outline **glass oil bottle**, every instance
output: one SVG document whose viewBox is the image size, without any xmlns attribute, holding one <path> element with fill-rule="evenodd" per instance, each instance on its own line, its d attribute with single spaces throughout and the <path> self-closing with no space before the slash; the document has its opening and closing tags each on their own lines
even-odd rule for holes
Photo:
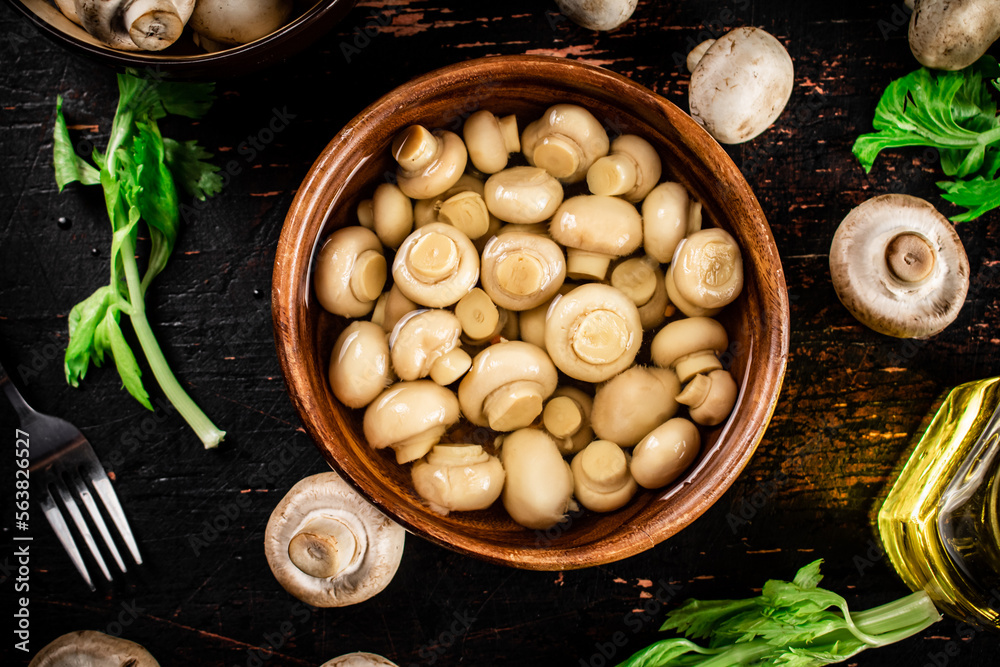
<svg viewBox="0 0 1000 667">
<path fill-rule="evenodd" d="M 998 492 L 1000 488 L 1000 381 L 999 377 L 963 384 L 949 393 L 914 449 L 878 514 L 878 528 L 883 545 L 897 572 L 912 590 L 925 590 L 941 610 L 956 618 L 995 630 L 1000 630 L 1000 536 Z"/>
</svg>

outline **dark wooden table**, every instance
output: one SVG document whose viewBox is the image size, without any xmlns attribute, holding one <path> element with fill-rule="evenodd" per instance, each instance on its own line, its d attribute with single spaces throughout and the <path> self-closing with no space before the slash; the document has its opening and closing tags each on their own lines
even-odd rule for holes
<svg viewBox="0 0 1000 667">
<path fill-rule="evenodd" d="M 37 511 L 32 526 L 30 583 L 31 653 L 62 633 L 89 627 L 141 642 L 165 665 L 313 665 L 355 649 L 380 653 L 400 664 L 611 665 L 654 640 L 665 609 L 683 598 L 745 597 L 770 577 L 786 578 L 814 558 L 825 558 L 826 583 L 860 609 L 886 602 L 907 592 L 876 545 L 871 521 L 877 502 L 925 415 L 949 386 L 1000 373 L 999 214 L 958 227 L 973 266 L 968 300 L 955 325 L 926 343 L 885 338 L 861 326 L 841 307 L 830 284 L 826 254 L 836 226 L 849 209 L 877 193 L 902 192 L 925 197 L 949 214 L 954 211 L 937 195 L 937 157 L 914 149 L 886 153 L 867 176 L 849 152 L 855 136 L 868 130 L 879 93 L 889 81 L 916 68 L 901 19 L 903 2 L 714 1 L 642 2 L 632 20 L 616 33 L 594 34 L 566 21 L 551 4 L 517 0 L 488 7 L 483 3 L 361 1 L 339 28 L 296 58 L 249 78 L 219 82 L 217 106 L 199 125 L 173 124 L 171 136 L 197 138 L 222 160 L 239 159 L 246 168 L 186 224 L 171 263 L 149 292 L 152 324 L 179 379 L 229 436 L 217 451 L 206 451 L 169 407 L 147 413 L 123 391 L 113 370 L 93 370 L 80 390 L 65 385 L 61 362 L 69 308 L 106 280 L 110 236 L 99 192 L 74 187 L 57 194 L 50 160 L 55 97 L 62 93 L 73 136 L 104 145 L 117 98 L 114 74 L 44 40 L 4 3 L 0 11 L 0 354 L 37 408 L 69 418 L 87 434 L 109 469 L 145 554 L 145 566 L 125 580 L 89 593 Z M 581 59 L 632 77 L 686 109 L 687 73 L 681 63 L 690 46 L 731 26 L 762 26 L 785 43 L 796 64 L 796 84 L 789 108 L 765 135 L 728 151 L 751 183 L 771 223 L 783 259 L 792 307 L 791 351 L 782 396 L 766 436 L 742 477 L 710 511 L 675 538 L 629 560 L 579 571 L 527 572 L 481 563 L 410 536 L 398 575 L 384 593 L 354 608 L 310 610 L 283 592 L 267 568 L 262 549 L 263 529 L 271 509 L 294 482 L 326 467 L 289 404 L 273 347 L 269 302 L 273 251 L 291 198 L 317 153 L 356 112 L 393 87 L 435 67 L 490 54 L 543 53 Z M 850 662 L 864 666 L 996 665 L 1000 640 L 947 619 L 915 638 Z M 12 591 L 13 479 L 4 472 L 2 587 Z M 239 151 L 279 111 L 291 121 L 259 151 Z M 13 649 L 11 607 L 4 606 L 3 664 L 25 660 Z M 14 413 L 0 404 L 5 450 L 13 446 Z"/>
</svg>

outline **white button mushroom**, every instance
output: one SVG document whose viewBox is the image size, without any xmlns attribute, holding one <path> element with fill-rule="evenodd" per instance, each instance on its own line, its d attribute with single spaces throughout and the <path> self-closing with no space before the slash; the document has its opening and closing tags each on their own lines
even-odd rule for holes
<svg viewBox="0 0 1000 667">
<path fill-rule="evenodd" d="M 389 290 L 380 295 L 374 306 L 371 321 L 381 326 L 386 333 L 390 333 L 401 318 L 408 313 L 420 308 L 420 306 L 408 298 L 399 290 L 398 286 L 394 284 Z"/>
<path fill-rule="evenodd" d="M 395 663 L 379 655 L 363 652 L 356 652 L 348 654 L 342 655 L 323 663 L 320 667 L 398 667 Z"/>
<path fill-rule="evenodd" d="M 524 527 L 544 530 L 562 521 L 568 512 L 577 509 L 572 497 L 573 487 L 573 478 L 570 466 L 563 458 L 556 444 L 545 432 L 535 429 L 523 428 L 504 437 L 499 456 L 507 475 L 502 494 L 503 505 L 513 520 Z"/>
<path fill-rule="evenodd" d="M 593 400 L 591 396 L 577 387 L 564 385 L 557 388 L 545 405 L 542 414 L 542 426 L 551 437 L 564 455 L 578 453 L 593 440 L 593 430 L 591 426 L 591 417 Z"/>
<path fill-rule="evenodd" d="M 179 38 L 195 7 L 195 0 L 75 0 L 75 14 L 83 28 L 94 37 L 113 48 L 130 51 L 142 50 L 149 51 L 159 51 L 168 47 Z"/>
<path fill-rule="evenodd" d="M 677 246 L 684 237 L 700 229 L 701 221 L 700 203 L 692 201 L 686 188 L 678 182 L 665 182 L 656 186 L 642 202 L 643 243 L 646 253 L 662 263 L 671 262 Z"/>
<path fill-rule="evenodd" d="M 95 631 L 85 630 L 67 633 L 54 640 L 40 650 L 29 663 L 27 667 L 159 667 L 159 663 L 144 647 L 134 642 Z"/>
<path fill-rule="evenodd" d="M 402 557 L 405 535 L 403 528 L 379 512 L 335 473 L 327 472 L 309 476 L 294 485 L 272 512 L 265 529 L 264 546 L 266 559 L 274 576 L 286 591 L 303 602 L 316 607 L 338 607 L 359 603 L 381 592 L 393 578 Z"/>
<path fill-rule="evenodd" d="M 499 498 L 504 484 L 505 474 L 500 459 L 485 452 L 481 446 L 473 444 L 457 444 L 453 445 L 436 445 L 426 457 L 413 465 L 411 474 L 415 490 L 429 505 L 432 510 L 445 516 L 451 511 L 474 511 L 488 508 Z"/>
<path fill-rule="evenodd" d="M 398 185 L 405 195 L 414 199 L 426 199 L 434 197 L 454 186 L 464 172 L 467 162 L 467 152 L 464 144 L 459 136 L 449 131 L 437 130 L 433 133 L 418 124 L 409 127 L 397 136 L 392 145 L 392 155 L 399 165 L 397 171 Z"/>
<path fill-rule="evenodd" d="M 359 226 L 349 226 L 334 231 L 323 244 L 318 252 L 314 273 L 314 287 L 319 302 L 328 312 L 346 317 L 360 317 L 372 311 L 375 301 L 380 295 L 386 279 L 386 262 L 379 239 L 373 232 Z"/>
<path fill-rule="evenodd" d="M 353 320 L 339 335 L 334 346 L 329 365 L 329 376 L 331 387 L 336 398 L 349 407 L 358 408 L 366 406 L 392 383 L 393 377 L 386 334 L 381 327 L 371 322 Z"/>
<path fill-rule="evenodd" d="M 637 306 L 642 327 L 646 329 L 657 327 L 665 321 L 670 304 L 665 285 L 665 277 L 656 260 L 648 256 L 634 257 L 621 262 L 611 270 L 610 284 L 627 295 Z"/>
<path fill-rule="evenodd" d="M 718 355 L 728 349 L 728 336 L 724 327 L 718 321 L 705 317 L 690 317 L 668 323 L 654 336 L 651 347 L 651 358 L 657 366 L 674 370 L 680 382 L 686 385 L 697 373 L 705 374 L 723 367 Z"/>
<path fill-rule="evenodd" d="M 597 283 L 589 283 L 576 288 L 555 300 L 549 309 L 545 326 L 545 348 L 559 370 L 576 379 L 588 382 L 600 382 L 614 376 L 632 365 L 642 341 L 642 328 L 638 310 L 633 302 L 620 291 L 610 286 Z"/>
<path fill-rule="evenodd" d="M 473 192 L 482 196 L 484 192 L 484 185 L 483 181 L 469 174 L 463 174 L 454 185 L 438 195 L 430 198 L 417 200 L 414 205 L 414 224 L 417 229 L 433 222 L 444 222 L 439 215 L 441 205 L 447 200 L 455 195 L 465 192 Z"/>
<path fill-rule="evenodd" d="M 492 214 L 504 222 L 523 224 L 539 223 L 549 219 L 563 201 L 564 191 L 560 183 L 548 172 L 538 167 L 520 166 L 505 169 L 492 175 L 485 183 L 484 196 L 487 207 Z"/>
<path fill-rule="evenodd" d="M 556 389 L 558 377 L 555 366 L 543 350 L 522 341 L 505 341 L 488 347 L 474 357 L 472 367 L 459 384 L 458 397 L 462 412 L 469 421 L 478 426 L 488 426 L 497 431 L 512 431 L 529 425 L 542 412 L 544 400 Z"/>
<path fill-rule="evenodd" d="M 393 369 L 401 380 L 410 381 L 430 376 L 437 384 L 446 385 L 453 383 L 471 367 L 471 357 L 458 346 L 462 329 L 458 317 L 450 311 L 439 309 L 415 311 L 404 316 L 394 328 L 389 340 Z"/>
<path fill-rule="evenodd" d="M 556 211 L 550 224 L 550 233 L 552 238 L 567 248 L 567 273 L 570 278 L 581 279 L 603 280 L 612 259 L 630 254 L 642 244 L 642 217 L 633 205 L 619 198 L 597 195 L 579 195 L 564 201 Z"/>
<path fill-rule="evenodd" d="M 629 19 L 637 6 L 638 0 L 556 0 L 561 12 L 578 24 L 587 29 L 598 31 L 608 31 L 617 28 Z"/>
<path fill-rule="evenodd" d="M 685 308 L 688 303 L 698 309 L 717 311 L 735 300 L 743 288 L 743 269 L 741 252 L 734 238 L 727 232 L 719 228 L 709 228 L 700 230 L 686 237 L 677 247 L 668 272 L 672 283 L 680 297 L 676 304 L 685 314 L 689 314 Z"/>
<path fill-rule="evenodd" d="M 460 413 L 458 399 L 452 391 L 429 380 L 417 380 L 397 383 L 388 388 L 367 407 L 363 422 L 364 435 L 370 446 L 376 449 L 392 448 L 395 452 L 397 462 L 401 464 L 420 459 L 437 444 L 448 428 L 459 421 Z"/>
<path fill-rule="evenodd" d="M 561 248 L 552 240 L 535 234 L 520 232 L 513 232 L 493 237 L 484 248 L 481 260 L 481 279 L 484 290 L 498 306 L 514 311 L 522 311 L 536 307 L 549 300 L 558 292 L 566 276 L 566 262 Z"/>
<path fill-rule="evenodd" d="M 561 181 L 569 184 L 582 181 L 593 162 L 608 153 L 610 142 L 606 132 L 599 122 L 588 110 L 574 104 L 557 104 L 546 110 L 542 117 L 528 125 L 522 134 L 521 142 L 522 152 L 529 164 L 542 168 Z"/>
<path fill-rule="evenodd" d="M 1000 37 L 1000 0 L 916 0 L 912 5 L 913 11 L 910 17 L 908 36 L 910 48 L 916 59 L 927 68 L 947 70 L 959 70 L 974 64 Z"/>
<path fill-rule="evenodd" d="M 195 32 L 213 41 L 226 45 L 245 44 L 270 34 L 285 24 L 293 9 L 293 0 L 198 0 L 189 24 Z"/>
<path fill-rule="evenodd" d="M 680 392 L 680 383 L 673 371 L 664 368 L 633 366 L 600 386 L 595 394 L 591 418 L 592 427 L 599 438 L 612 441 L 622 447 L 632 447 L 654 429 L 675 415 L 678 409 L 677 397 Z"/>
<path fill-rule="evenodd" d="M 708 426 L 714 426 L 723 422 L 730 413 L 735 405 L 738 393 L 738 388 L 730 373 L 725 370 L 716 370 L 706 374 L 699 374 L 693 377 L 677 397 L 677 402 L 688 406 L 691 419 L 697 423 Z"/>
<path fill-rule="evenodd" d="M 413 204 L 397 185 L 390 183 L 382 183 L 375 190 L 372 200 L 372 220 L 373 230 L 383 244 L 391 248 L 398 248 L 404 239 L 411 233 L 413 226 Z"/>
<path fill-rule="evenodd" d="M 452 305 L 473 288 L 478 280 L 480 267 L 479 254 L 469 238 L 456 228 L 444 223 L 432 223 L 416 230 L 408 236 L 400 246 L 393 262 L 392 275 L 396 285 L 405 296 L 419 304 L 434 308 L 440 308 Z"/>
<path fill-rule="evenodd" d="M 454 195 L 443 201 L 438 209 L 438 219 L 457 228 L 473 240 L 478 239 L 487 233 L 491 227 L 491 217 L 486 204 L 481 194 L 475 192 L 465 191 Z"/>
<path fill-rule="evenodd" d="M 609 512 L 619 509 L 627 503 L 637 490 L 637 484 L 630 473 L 628 456 L 617 444 L 604 440 L 596 440 L 574 456 L 571 463 L 574 485 L 574 496 L 583 507 L 596 512 Z"/>
<path fill-rule="evenodd" d="M 831 278 L 839 299 L 858 320 L 879 333 L 902 338 L 926 338 L 941 332 L 956 318 L 964 303 L 969 285 L 969 262 L 962 243 L 953 226 L 928 202 L 908 195 L 891 194 L 875 197 L 854 208 L 844 219 L 835 233 L 830 250 Z"/>
<path fill-rule="evenodd" d="M 739 27 L 719 38 L 708 48 L 693 70 L 689 87 L 689 103 L 691 116 L 721 143 L 734 144 L 750 140 L 762 133 L 778 118 L 789 100 L 794 84 L 794 72 L 791 58 L 778 40 L 764 30 L 752 27 Z"/>
<path fill-rule="evenodd" d="M 634 449 L 632 454 L 631 469 L 632 476 L 640 486 L 650 489 L 660 488 L 674 481 L 684 470 L 688 468 L 697 456 L 700 448 L 700 434 L 695 424 L 684 418 L 676 417 L 660 425 L 645 437 Z"/>
<path fill-rule="evenodd" d="M 463 125 L 463 137 L 473 166 L 479 171 L 485 174 L 494 174 L 506 167 L 510 153 L 520 151 L 520 142 L 518 133 L 516 116 L 509 115 L 499 119 L 489 110 L 480 110 L 470 115 Z"/>
<path fill-rule="evenodd" d="M 646 140 L 636 135 L 626 134 L 618 137 L 610 143 L 610 154 L 595 161 L 588 171 L 586 178 L 590 192 L 599 195 L 619 195 L 631 202 L 641 202 L 656 185 L 662 172 L 661 160 L 655 148 Z"/>
</svg>

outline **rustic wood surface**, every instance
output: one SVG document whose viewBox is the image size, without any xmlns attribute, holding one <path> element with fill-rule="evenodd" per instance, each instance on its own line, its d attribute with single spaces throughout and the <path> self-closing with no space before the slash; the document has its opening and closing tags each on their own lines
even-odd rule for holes
<svg viewBox="0 0 1000 667">
<path fill-rule="evenodd" d="M 562 18 L 553 4 L 516 0 L 488 8 L 482 3 L 362 1 L 333 33 L 292 60 L 254 76 L 219 82 L 217 106 L 200 124 L 167 123 L 165 135 L 198 139 L 222 160 L 236 159 L 243 168 L 222 193 L 189 217 L 170 265 L 149 290 L 151 321 L 176 374 L 213 419 L 230 433 L 221 449 L 207 453 L 169 406 L 148 413 L 124 393 L 113 370 L 93 370 L 80 390 L 65 386 L 61 365 L 68 310 L 106 280 L 110 237 L 99 191 L 74 187 L 59 195 L 53 180 L 50 149 L 56 94 L 62 94 L 73 137 L 104 145 L 117 98 L 113 74 L 44 40 L 5 3 L 0 8 L 0 356 L 36 407 L 74 421 L 87 435 L 110 470 L 147 562 L 126 579 L 89 594 L 37 511 L 33 517 L 30 579 L 31 653 L 62 633 L 89 627 L 141 642 L 165 665 L 315 665 L 342 653 L 365 649 L 407 664 L 611 665 L 656 639 L 664 609 L 684 598 L 744 597 L 770 577 L 787 577 L 812 558 L 826 558 L 826 584 L 863 609 L 907 593 L 873 539 L 872 511 L 926 414 L 949 386 L 1000 373 L 998 213 L 958 227 L 973 269 L 968 300 L 955 325 L 926 342 L 891 340 L 861 327 L 839 303 L 828 279 L 827 252 L 834 230 L 849 208 L 876 194 L 898 191 L 925 197 L 949 214 L 953 210 L 937 196 L 937 156 L 917 150 L 888 151 L 866 176 L 849 151 L 855 136 L 868 130 L 879 93 L 890 80 L 917 68 L 906 44 L 902 2 L 641 2 L 631 22 L 611 34 L 594 34 Z M 289 404 L 273 347 L 269 292 L 274 247 L 294 191 L 323 145 L 360 109 L 395 86 L 435 67 L 489 54 L 542 53 L 581 59 L 627 75 L 685 108 L 688 74 L 680 63 L 691 45 L 740 24 L 764 27 L 785 43 L 796 64 L 796 86 L 789 106 L 774 127 L 753 142 L 728 149 L 762 202 L 783 258 L 792 309 L 792 342 L 784 390 L 768 432 L 745 473 L 721 500 L 691 527 L 646 553 L 618 563 L 571 572 L 528 572 L 482 563 L 410 536 L 397 578 L 381 595 L 354 608 L 311 610 L 284 593 L 267 569 L 261 544 L 268 513 L 294 481 L 325 468 Z M 947 619 L 915 638 L 850 661 L 862 666 L 993 665 L 1000 640 Z M 4 490 L 2 587 L 14 590 L 12 491 Z M 248 143 L 277 113 L 289 118 L 286 128 L 258 150 Z M 5 602 L 4 665 L 26 661 L 13 647 L 11 602 Z M 13 444 L 14 412 L 0 405 L 8 451 Z"/>
</svg>

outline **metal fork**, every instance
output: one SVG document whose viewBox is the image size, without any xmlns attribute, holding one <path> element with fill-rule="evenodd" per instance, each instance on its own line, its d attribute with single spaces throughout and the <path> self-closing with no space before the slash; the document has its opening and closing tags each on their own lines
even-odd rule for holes
<svg viewBox="0 0 1000 667">
<path fill-rule="evenodd" d="M 29 406 L 0 364 L 0 385 L 19 417 L 22 429 L 29 437 L 30 477 L 32 481 L 32 491 L 59 540 L 92 592 L 96 589 L 63 515 L 53 496 L 54 490 L 104 576 L 110 583 L 112 576 L 77 502 L 81 501 L 106 546 L 122 573 L 128 571 L 91 492 L 92 487 L 137 564 L 142 564 L 142 559 L 127 520 L 109 478 L 90 444 L 79 430 L 67 421 L 37 412 Z"/>
</svg>

